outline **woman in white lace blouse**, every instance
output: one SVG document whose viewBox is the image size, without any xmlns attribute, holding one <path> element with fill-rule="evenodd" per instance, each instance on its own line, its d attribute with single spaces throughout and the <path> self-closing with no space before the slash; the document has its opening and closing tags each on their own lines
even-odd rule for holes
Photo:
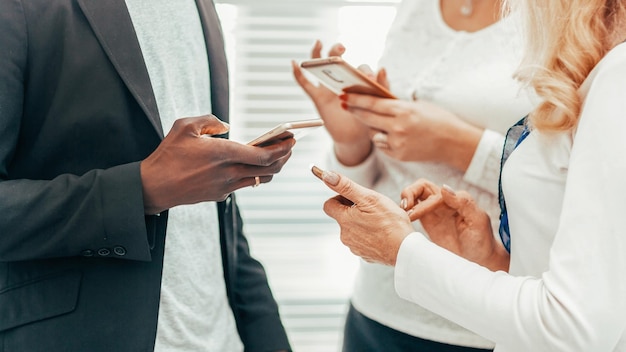
<svg viewBox="0 0 626 352">
<path fill-rule="evenodd" d="M 489 217 L 474 204 L 467 193 L 422 180 L 403 191 L 405 210 L 386 197 L 358 185 L 332 172 L 321 173 L 325 183 L 342 195 L 325 202 L 324 211 L 340 223 L 342 241 L 356 254 L 369 260 L 394 267 L 395 290 L 400 296 L 430 309 L 494 341 L 498 352 L 560 351 L 573 352 L 625 352 L 626 348 L 626 234 L 624 224 L 626 185 L 626 138 L 626 2 L 622 0 L 510 0 L 511 5 L 520 8 L 527 37 L 525 58 L 516 77 L 536 90 L 540 101 L 524 122 L 513 127 L 506 143 L 501 179 L 504 215 L 500 235 L 510 243 L 494 237 Z M 368 108 L 367 97 L 349 94 L 345 102 L 351 109 Z M 430 240 L 413 229 L 410 220 L 418 218 L 429 234 Z"/>
<path fill-rule="evenodd" d="M 294 72 L 298 81 L 315 103 L 334 142 L 333 162 L 329 167 L 351 177 L 362 185 L 372 188 L 399 202 L 402 189 L 417 178 L 426 178 L 470 191 L 477 201 L 497 219 L 498 208 L 497 195 L 500 156 L 506 129 L 530 111 L 532 103 L 512 77 L 521 57 L 521 41 L 516 32 L 516 18 L 501 18 L 500 0 L 461 1 L 457 0 L 407 0 L 399 4 L 396 18 L 388 34 L 385 50 L 379 64 L 378 79 L 382 82 L 388 81 L 393 92 L 400 100 L 378 99 L 376 107 L 370 110 L 341 110 L 341 99 L 324 88 L 314 86 L 306 80 L 295 65 Z M 393 288 L 393 268 L 363 261 L 359 268 L 344 333 L 344 351 L 457 351 L 494 348 L 492 342 L 399 297 Z M 343 46 L 337 45 L 330 50 L 331 55 L 343 54 Z M 313 53 L 314 58 L 320 56 L 321 44 L 317 43 Z M 422 230 L 419 222 L 414 222 L 415 231 Z"/>
</svg>

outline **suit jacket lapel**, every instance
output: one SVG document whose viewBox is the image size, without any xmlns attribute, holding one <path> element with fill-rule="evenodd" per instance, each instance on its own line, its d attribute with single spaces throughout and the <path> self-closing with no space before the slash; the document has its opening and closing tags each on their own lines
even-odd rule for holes
<svg viewBox="0 0 626 352">
<path fill-rule="evenodd" d="M 196 0 L 203 28 L 208 57 L 211 80 L 211 99 L 213 114 L 225 122 L 229 122 L 229 91 L 228 70 L 224 48 L 224 42 L 220 22 L 218 17 L 212 0 Z"/>
<path fill-rule="evenodd" d="M 137 38 L 124 0 L 77 0 L 80 6 L 102 46 L 120 76 L 151 122 L 159 136 L 163 139 L 163 132 L 153 91 Z"/>
</svg>

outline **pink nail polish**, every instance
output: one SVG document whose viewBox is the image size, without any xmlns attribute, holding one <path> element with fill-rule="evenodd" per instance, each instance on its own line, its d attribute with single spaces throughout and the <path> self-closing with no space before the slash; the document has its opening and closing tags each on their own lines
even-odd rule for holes
<svg viewBox="0 0 626 352">
<path fill-rule="evenodd" d="M 443 184 L 442 187 L 444 189 L 450 193 L 454 195 L 456 195 L 456 193 L 453 188 L 452 188 L 448 185 L 447 184 Z"/>
<path fill-rule="evenodd" d="M 322 174 L 322 178 L 324 181 L 325 182 L 333 186 L 336 186 L 339 182 L 339 175 L 333 172 L 328 171 L 324 171 Z"/>
</svg>

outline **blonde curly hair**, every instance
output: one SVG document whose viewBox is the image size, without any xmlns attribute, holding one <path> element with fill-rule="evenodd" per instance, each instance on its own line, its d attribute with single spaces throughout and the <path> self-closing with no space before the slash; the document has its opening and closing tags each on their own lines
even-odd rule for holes
<svg viewBox="0 0 626 352">
<path fill-rule="evenodd" d="M 589 73 L 608 51 L 621 41 L 626 40 L 626 32 L 624 28 L 626 16 L 626 0 L 508 0 L 505 5 L 506 11 L 518 12 L 523 16 L 526 39 L 525 54 L 520 67 L 516 73 L 516 78 L 534 88 L 542 101 L 530 115 L 530 122 L 533 128 L 548 132 L 571 130 L 577 125 L 582 103 L 578 90 Z"/>
</svg>

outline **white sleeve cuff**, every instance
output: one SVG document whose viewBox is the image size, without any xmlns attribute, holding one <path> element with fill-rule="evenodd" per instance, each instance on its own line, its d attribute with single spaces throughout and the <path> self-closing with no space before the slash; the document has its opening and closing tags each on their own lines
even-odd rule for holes
<svg viewBox="0 0 626 352">
<path fill-rule="evenodd" d="M 469 183 L 485 190 L 496 196 L 498 193 L 498 184 L 500 169 L 500 163 L 504 141 L 504 136 L 494 131 L 489 130 L 485 130 L 478 145 L 470 164 L 464 175 L 464 180 Z"/>
<path fill-rule="evenodd" d="M 414 232 L 405 238 L 400 247 L 394 271 L 394 283 L 396 292 L 401 298 L 417 304 L 490 340 L 513 341 L 513 345 L 520 345 L 520 328 L 511 328 L 518 326 L 521 312 L 531 310 L 532 304 L 520 298 L 521 286 L 527 284 L 530 291 L 530 297 L 536 297 L 541 288 L 537 287 L 540 280 L 526 277 L 513 277 L 502 271 L 494 272 L 458 256 L 433 243 L 420 233 Z M 522 335 L 522 340 L 528 340 L 527 336 Z"/>
<path fill-rule="evenodd" d="M 424 242 L 430 242 L 423 233 L 415 232 L 410 234 L 402 242 L 397 255 L 394 273 L 395 288 L 398 295 L 404 299 L 411 300 L 412 295 L 411 274 L 412 270 L 411 269 L 413 262 L 415 253 L 414 249 Z"/>
</svg>

